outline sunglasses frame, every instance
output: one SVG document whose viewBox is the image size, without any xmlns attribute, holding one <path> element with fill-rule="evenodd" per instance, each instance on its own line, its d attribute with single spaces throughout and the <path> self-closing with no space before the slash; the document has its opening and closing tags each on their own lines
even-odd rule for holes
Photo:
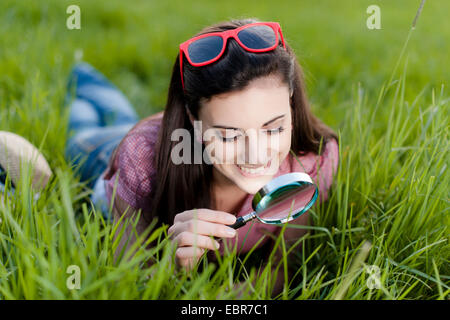
<svg viewBox="0 0 450 320">
<path fill-rule="evenodd" d="M 182 86 L 184 91 L 183 66 L 183 54 L 185 55 L 189 63 L 193 66 L 199 67 L 210 64 L 218 60 L 222 55 L 225 50 L 227 43 L 229 37 L 234 38 L 239 44 L 243 48 L 247 51 L 252 52 L 265 52 L 274 50 L 278 46 L 279 42 L 279 35 L 280 35 L 283 46 L 286 49 L 285 43 L 280 24 L 277 22 L 255 22 L 233 29 L 220 32 L 216 32 L 204 34 L 194 37 L 180 44 L 180 52 L 179 56 L 180 62 L 180 70 Z M 271 27 L 275 34 L 276 38 L 275 44 L 269 48 L 257 49 L 253 49 L 249 48 L 242 43 L 238 36 L 238 34 L 241 30 L 258 25 L 263 25 Z M 221 50 L 219 54 L 214 58 L 204 62 L 198 63 L 193 63 L 189 57 L 188 48 L 190 44 L 202 38 L 210 37 L 213 36 L 220 36 L 223 40 L 223 45 Z"/>
</svg>

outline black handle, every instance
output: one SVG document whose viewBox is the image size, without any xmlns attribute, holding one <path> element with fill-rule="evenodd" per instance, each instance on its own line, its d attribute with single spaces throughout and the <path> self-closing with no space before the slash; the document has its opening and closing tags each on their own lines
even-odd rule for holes
<svg viewBox="0 0 450 320">
<path fill-rule="evenodd" d="M 229 227 L 236 229 L 237 229 L 243 226 L 248 222 L 244 220 L 243 217 L 239 217 L 235 220 L 237 221 L 232 225 L 229 225 Z"/>
</svg>

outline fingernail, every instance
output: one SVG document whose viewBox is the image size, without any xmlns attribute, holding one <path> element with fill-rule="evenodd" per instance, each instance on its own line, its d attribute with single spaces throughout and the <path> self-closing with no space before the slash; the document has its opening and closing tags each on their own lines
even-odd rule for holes
<svg viewBox="0 0 450 320">
<path fill-rule="evenodd" d="M 216 250 L 217 249 L 221 248 L 220 247 L 220 246 L 219 242 L 215 241 Z"/>
<path fill-rule="evenodd" d="M 229 236 L 234 237 L 236 233 L 236 230 L 231 228 L 227 228 L 226 230 L 226 234 Z"/>
<path fill-rule="evenodd" d="M 236 217 L 232 216 L 227 216 L 227 223 L 232 224 L 234 224 L 236 221 Z"/>
</svg>

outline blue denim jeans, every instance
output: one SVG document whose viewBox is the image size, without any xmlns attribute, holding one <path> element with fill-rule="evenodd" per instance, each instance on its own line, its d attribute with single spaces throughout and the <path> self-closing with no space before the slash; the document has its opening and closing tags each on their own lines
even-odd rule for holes
<svg viewBox="0 0 450 320">
<path fill-rule="evenodd" d="M 6 181 L 7 174 L 4 168 L 0 165 L 0 195 L 5 193 L 5 186 L 7 182 Z M 10 193 L 14 193 L 14 187 L 11 183 L 10 189 L 8 189 L 12 192 Z"/>
<path fill-rule="evenodd" d="M 108 164 L 110 156 L 125 135 L 139 120 L 137 113 L 124 95 L 98 71 L 88 64 L 84 62 L 74 65 L 68 81 L 68 90 L 65 100 L 65 105 L 70 105 L 69 130 L 70 137 L 67 142 L 65 152 L 67 160 L 74 165 L 81 181 L 86 182 L 87 186 L 93 189 L 91 199 L 95 206 L 100 209 L 105 219 L 111 219 L 104 187 L 104 181 L 101 177 Z"/>
</svg>

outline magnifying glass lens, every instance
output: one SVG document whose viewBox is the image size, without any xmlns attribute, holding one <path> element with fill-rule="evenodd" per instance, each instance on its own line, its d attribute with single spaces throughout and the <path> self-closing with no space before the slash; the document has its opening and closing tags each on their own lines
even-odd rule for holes
<svg viewBox="0 0 450 320">
<path fill-rule="evenodd" d="M 264 209 L 259 212 L 256 212 L 257 217 L 263 222 L 270 223 L 274 223 L 285 222 L 285 218 L 290 218 L 286 221 L 289 221 L 299 216 L 312 199 L 316 191 L 315 185 L 310 183 L 303 183 L 305 184 L 294 186 L 290 186 L 286 188 L 281 188 L 272 194 L 270 200 L 266 204 Z"/>
</svg>

